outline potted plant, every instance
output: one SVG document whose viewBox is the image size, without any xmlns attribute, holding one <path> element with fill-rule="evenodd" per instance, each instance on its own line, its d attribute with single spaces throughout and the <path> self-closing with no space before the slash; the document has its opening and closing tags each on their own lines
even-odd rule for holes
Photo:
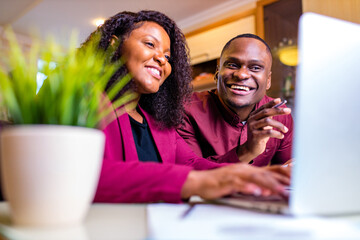
<svg viewBox="0 0 360 240">
<path fill-rule="evenodd" d="M 11 124 L 1 130 L 1 159 L 2 183 L 4 195 L 10 206 L 11 216 L 14 224 L 29 226 L 53 226 L 68 225 L 80 223 L 85 216 L 94 195 L 100 171 L 104 147 L 104 135 L 101 130 L 96 129 L 101 121 L 110 121 L 113 110 L 131 100 L 132 94 L 126 94 L 118 100 L 111 104 L 110 99 L 129 81 L 130 77 L 126 77 L 118 81 L 106 96 L 103 92 L 109 79 L 122 63 L 109 64 L 107 53 L 97 49 L 97 40 L 80 49 L 75 48 L 75 41 L 73 37 L 67 52 L 51 40 L 42 45 L 35 41 L 27 54 L 23 53 L 13 32 L 9 30 L 5 33 L 10 46 L 5 58 L 5 66 L 0 67 L 0 83 L 1 107 L 7 110 Z M 42 86 L 35 80 L 39 73 L 45 79 Z M 41 67 L 38 63 L 41 58 Z"/>
</svg>

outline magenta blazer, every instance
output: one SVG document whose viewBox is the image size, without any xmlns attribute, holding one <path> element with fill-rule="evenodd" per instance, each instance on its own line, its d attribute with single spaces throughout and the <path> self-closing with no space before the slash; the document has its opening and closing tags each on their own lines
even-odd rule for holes
<svg viewBox="0 0 360 240">
<path fill-rule="evenodd" d="M 212 169 L 223 165 L 198 157 L 178 134 L 174 129 L 160 129 L 153 118 L 143 110 L 141 110 L 147 121 L 156 146 L 163 163 L 139 162 L 138 158 L 128 114 L 123 114 L 110 124 L 103 130 L 106 136 L 105 150 L 103 163 L 97 190 L 94 201 L 97 202 L 108 202 L 112 203 L 123 202 L 132 203 L 165 201 L 166 202 L 181 202 L 181 190 L 189 172 L 193 169 L 197 170 Z"/>
</svg>

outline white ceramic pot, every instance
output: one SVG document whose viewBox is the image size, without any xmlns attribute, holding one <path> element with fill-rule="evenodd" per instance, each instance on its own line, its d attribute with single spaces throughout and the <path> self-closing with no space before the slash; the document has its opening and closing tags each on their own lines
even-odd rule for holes
<svg viewBox="0 0 360 240">
<path fill-rule="evenodd" d="M 83 220 L 92 201 L 97 185 L 103 156 L 105 135 L 99 130 L 79 127 L 50 125 L 30 125 L 26 126 L 14 126 L 1 130 L 1 160 L 2 182 L 4 195 L 10 206 L 12 220 L 15 225 L 30 226 L 61 226 L 79 224 Z"/>
</svg>

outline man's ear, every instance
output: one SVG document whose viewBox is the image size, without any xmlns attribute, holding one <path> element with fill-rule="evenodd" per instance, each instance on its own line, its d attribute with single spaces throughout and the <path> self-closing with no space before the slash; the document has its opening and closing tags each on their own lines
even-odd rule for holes
<svg viewBox="0 0 360 240">
<path fill-rule="evenodd" d="M 272 72 L 270 71 L 268 75 L 267 81 L 266 90 L 269 90 L 271 86 L 271 78 Z"/>
<path fill-rule="evenodd" d="M 217 85 L 218 80 L 219 70 L 219 66 L 217 66 L 216 69 L 216 71 L 214 75 L 214 79 Z"/>
<path fill-rule="evenodd" d="M 218 75 L 219 73 L 217 70 L 214 75 L 214 79 L 217 84 L 218 79 Z"/>
</svg>

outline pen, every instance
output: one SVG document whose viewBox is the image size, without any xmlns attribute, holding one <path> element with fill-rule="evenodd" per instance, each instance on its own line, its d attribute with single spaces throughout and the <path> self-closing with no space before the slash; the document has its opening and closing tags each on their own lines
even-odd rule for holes
<svg viewBox="0 0 360 240">
<path fill-rule="evenodd" d="M 194 208 L 196 204 L 194 203 L 190 203 L 188 209 L 182 214 L 181 218 L 183 218 L 187 217 Z"/>
<path fill-rule="evenodd" d="M 283 100 L 279 103 L 274 106 L 273 107 L 273 108 L 277 108 L 287 103 L 287 100 L 283 99 L 285 100 Z"/>
</svg>

